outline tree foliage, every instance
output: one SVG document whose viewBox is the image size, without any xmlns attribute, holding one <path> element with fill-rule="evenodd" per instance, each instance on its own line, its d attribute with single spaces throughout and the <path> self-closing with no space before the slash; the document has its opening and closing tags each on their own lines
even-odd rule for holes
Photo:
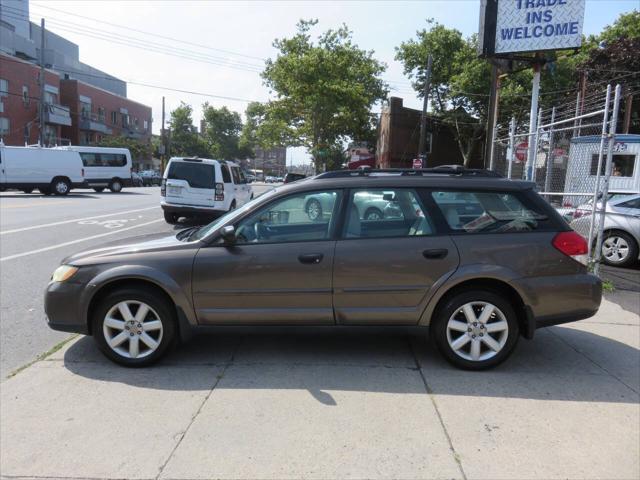
<svg viewBox="0 0 640 480">
<path fill-rule="evenodd" d="M 121 136 L 104 136 L 97 144 L 97 146 L 115 148 L 125 148 L 129 149 L 133 161 L 147 160 L 151 158 L 152 150 L 150 143 L 144 143 L 134 139 Z"/>
<path fill-rule="evenodd" d="M 262 106 L 252 105 L 248 122 L 255 122 L 255 142 L 265 146 L 285 145 L 306 147 L 312 155 L 317 166 L 324 168 L 335 149 L 342 149 L 342 144 L 349 138 L 359 138 L 370 135 L 375 128 L 375 116 L 370 112 L 375 103 L 385 98 L 387 94 L 386 84 L 380 77 L 387 67 L 373 57 L 373 52 L 360 49 L 352 40 L 352 34 L 345 25 L 336 30 L 328 30 L 312 41 L 310 31 L 318 22 L 301 20 L 296 34 L 290 38 L 277 39 L 274 43 L 279 52 L 277 58 L 267 60 L 262 76 L 265 84 L 277 98 Z M 248 141 L 251 137 L 248 131 L 245 137 Z"/>
<path fill-rule="evenodd" d="M 172 156 L 198 156 L 207 157 L 209 152 L 207 145 L 198 134 L 193 122 L 192 115 L 193 111 L 191 106 L 181 101 L 181 105 L 172 111 L 170 115 L 169 125 L 170 129 L 170 150 L 169 154 Z"/>
</svg>

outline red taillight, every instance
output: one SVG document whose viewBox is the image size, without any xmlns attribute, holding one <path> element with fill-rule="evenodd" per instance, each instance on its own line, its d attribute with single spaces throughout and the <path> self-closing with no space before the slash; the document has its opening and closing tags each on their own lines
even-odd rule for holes
<svg viewBox="0 0 640 480">
<path fill-rule="evenodd" d="M 588 252 L 588 246 L 586 240 L 575 231 L 560 232 L 553 238 L 552 245 L 559 251 L 568 256 L 572 256 L 586 255 Z"/>
</svg>

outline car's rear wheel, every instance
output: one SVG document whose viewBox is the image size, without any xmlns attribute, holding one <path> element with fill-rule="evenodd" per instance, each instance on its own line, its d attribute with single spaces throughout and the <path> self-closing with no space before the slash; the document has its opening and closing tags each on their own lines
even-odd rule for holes
<svg viewBox="0 0 640 480">
<path fill-rule="evenodd" d="M 122 182 L 118 179 L 113 179 L 110 184 L 109 187 L 110 191 L 114 193 L 119 193 L 122 189 Z"/>
<path fill-rule="evenodd" d="M 101 351 L 112 361 L 128 367 L 142 367 L 154 363 L 164 355 L 175 339 L 175 312 L 168 302 L 151 290 L 140 288 L 123 288 L 112 292 L 105 297 L 94 311 L 92 327 L 93 337 Z"/>
<path fill-rule="evenodd" d="M 50 190 L 57 196 L 66 196 L 70 192 L 71 188 L 69 181 L 64 178 L 56 178 L 51 182 L 51 186 Z"/>
<path fill-rule="evenodd" d="M 519 338 L 519 326 L 515 312 L 510 302 L 498 294 L 491 291 L 478 290 L 462 291 L 445 299 L 443 304 L 439 306 L 430 330 L 437 347 L 447 361 L 457 367 L 470 370 L 480 370 L 492 367 L 504 361 L 512 352 Z"/>
<path fill-rule="evenodd" d="M 601 257 L 606 264 L 619 267 L 625 267 L 633 264 L 638 259 L 638 245 L 633 237 L 625 232 L 619 231 L 612 231 L 605 234 L 602 244 Z"/>
<path fill-rule="evenodd" d="M 170 212 L 165 211 L 164 214 L 164 218 L 167 224 L 175 224 L 177 223 L 179 218 L 177 214 Z"/>
</svg>

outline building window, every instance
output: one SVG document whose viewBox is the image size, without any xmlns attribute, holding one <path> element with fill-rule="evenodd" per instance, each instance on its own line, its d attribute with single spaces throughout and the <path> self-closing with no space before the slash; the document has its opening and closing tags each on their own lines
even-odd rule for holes
<svg viewBox="0 0 640 480">
<path fill-rule="evenodd" d="M 44 102 L 50 105 L 57 104 L 57 95 L 53 93 L 45 91 Z"/>
<path fill-rule="evenodd" d="M 98 107 L 97 111 L 98 113 L 98 121 L 102 123 L 105 123 L 105 108 L 101 107 Z"/>
<path fill-rule="evenodd" d="M 116 111 L 112 111 L 111 114 L 111 123 L 112 125 L 116 125 L 117 123 L 117 113 Z"/>
<path fill-rule="evenodd" d="M 25 107 L 29 107 L 30 101 L 28 86 L 24 85 L 23 84 L 22 90 L 22 94 L 23 104 Z"/>
<path fill-rule="evenodd" d="M 144 120 L 143 125 L 144 130 L 147 131 L 149 126 L 149 122 L 146 120 Z"/>
<path fill-rule="evenodd" d="M 45 125 L 44 133 L 45 141 L 45 145 L 47 145 L 52 146 L 57 144 L 58 138 L 58 134 L 57 127 L 50 125 Z"/>
<path fill-rule="evenodd" d="M 92 136 L 91 132 L 85 131 L 81 131 L 80 134 L 80 144 L 83 145 L 90 145 L 92 142 Z"/>
<path fill-rule="evenodd" d="M 128 128 L 129 124 L 129 115 L 124 113 L 122 113 L 122 127 L 124 128 Z"/>
<path fill-rule="evenodd" d="M 0 117 L 0 135 L 8 135 L 10 131 L 10 125 L 9 118 L 4 117 Z"/>
<path fill-rule="evenodd" d="M 90 118 L 91 116 L 91 104 L 89 103 L 84 102 L 80 102 L 81 110 L 81 114 L 82 118 Z"/>
<path fill-rule="evenodd" d="M 0 77 L 0 97 L 4 97 L 8 96 L 8 81 L 5 79 L 1 79 Z"/>
</svg>

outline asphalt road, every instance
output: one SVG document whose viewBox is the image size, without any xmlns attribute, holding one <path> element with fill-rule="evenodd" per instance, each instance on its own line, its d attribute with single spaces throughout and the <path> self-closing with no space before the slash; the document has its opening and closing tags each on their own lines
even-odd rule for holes
<svg viewBox="0 0 640 480">
<path fill-rule="evenodd" d="M 120 194 L 107 192 L 97 193 L 92 190 L 76 190 L 66 197 L 45 196 L 18 192 L 3 192 L 0 196 L 0 376 L 3 380 L 14 370 L 30 362 L 70 335 L 66 333 L 52 331 L 46 326 L 43 305 L 43 291 L 53 271 L 63 258 L 75 252 L 125 237 L 165 231 L 170 232 L 177 228 L 164 223 L 160 206 L 160 193 L 158 187 L 124 189 Z M 254 184 L 254 194 L 259 195 L 273 186 Z"/>
</svg>

